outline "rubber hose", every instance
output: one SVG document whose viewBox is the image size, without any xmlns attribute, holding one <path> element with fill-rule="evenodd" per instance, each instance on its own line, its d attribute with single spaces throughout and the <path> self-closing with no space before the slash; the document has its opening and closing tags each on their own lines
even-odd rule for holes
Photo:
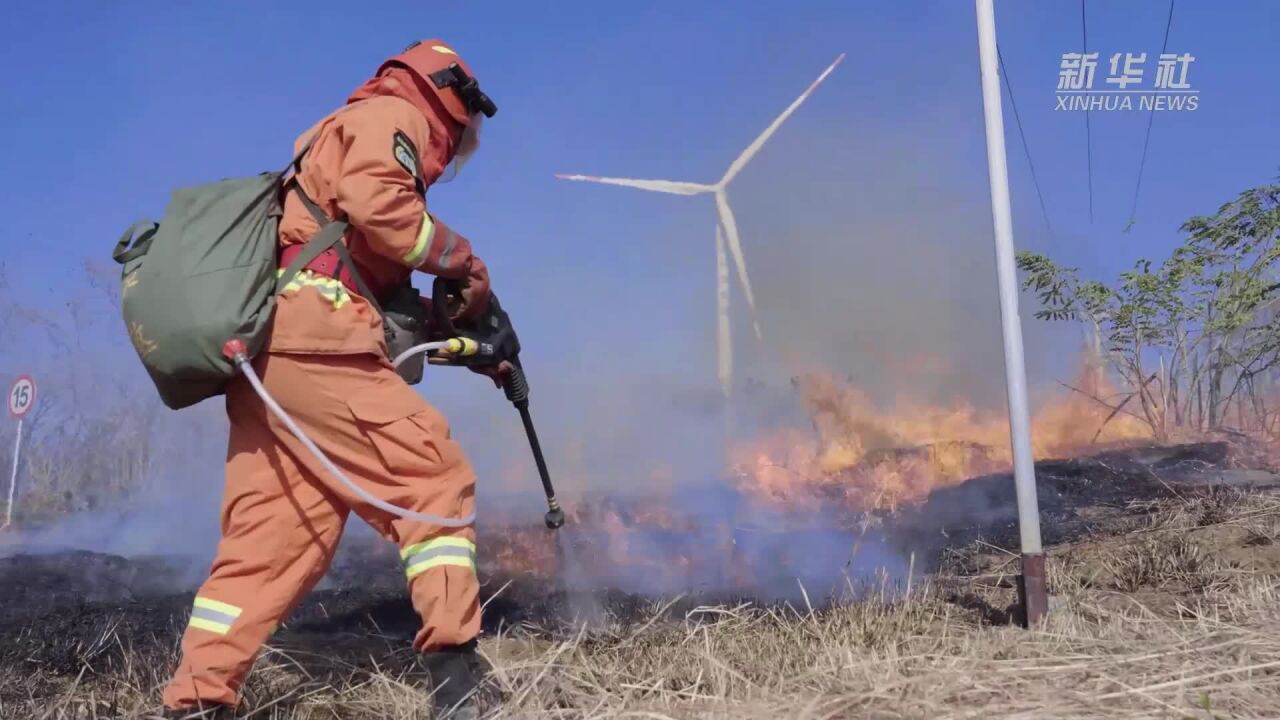
<svg viewBox="0 0 1280 720">
<path fill-rule="evenodd" d="M 477 516 L 474 512 L 460 520 L 407 510 L 388 503 L 369 493 L 351 480 L 334 464 L 278 404 L 265 389 L 255 371 L 246 359 L 239 357 L 236 363 L 255 391 L 271 411 L 328 471 L 355 494 L 370 505 L 403 518 L 451 528 L 459 528 L 471 525 Z M 436 342 L 417 346 L 399 356 L 395 362 L 396 366 L 415 352 L 424 352 L 442 348 L 446 343 Z"/>
<path fill-rule="evenodd" d="M 418 345 L 412 347 L 403 352 L 394 359 L 392 364 L 397 368 L 405 361 L 416 354 L 435 350 L 442 349 L 447 345 L 447 341 L 440 341 L 436 342 L 431 342 Z"/>
</svg>

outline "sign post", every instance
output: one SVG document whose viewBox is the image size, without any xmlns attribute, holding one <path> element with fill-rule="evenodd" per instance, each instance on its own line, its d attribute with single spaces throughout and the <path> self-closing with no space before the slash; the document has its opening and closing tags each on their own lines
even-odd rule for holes
<svg viewBox="0 0 1280 720">
<path fill-rule="evenodd" d="M 1021 540 L 1021 571 L 1018 588 L 1026 626 L 1035 625 L 1048 610 L 1048 603 L 1035 474 L 1030 432 L 1029 408 L 1018 301 L 1010 201 L 998 62 L 993 0 L 976 0 L 980 66 L 996 256 L 998 285 L 1002 323 L 1006 378 L 1016 494 Z"/>
<path fill-rule="evenodd" d="M 23 425 L 26 414 L 34 407 L 37 389 L 34 379 L 27 374 L 18 377 L 10 388 L 8 394 L 8 408 L 10 415 L 18 420 L 9 488 L 8 488 L 5 520 L 0 529 L 6 528 L 11 524 L 15 497 L 16 483 L 19 467 L 21 445 L 23 437 Z"/>
</svg>

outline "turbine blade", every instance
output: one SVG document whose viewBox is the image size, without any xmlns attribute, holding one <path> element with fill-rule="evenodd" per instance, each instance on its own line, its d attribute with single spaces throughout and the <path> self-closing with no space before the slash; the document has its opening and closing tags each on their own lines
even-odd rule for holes
<svg viewBox="0 0 1280 720">
<path fill-rule="evenodd" d="M 717 191 L 715 195 L 720 222 L 724 229 L 728 247 L 737 267 L 738 278 L 748 305 L 754 330 L 757 340 L 762 341 L 763 337 L 760 327 L 753 294 L 746 268 L 735 218 L 729 205 L 726 192 L 722 189 Z"/>
<path fill-rule="evenodd" d="M 720 188 L 726 186 L 747 164 L 784 122 L 816 89 L 835 69 L 846 56 L 842 52 L 805 91 L 782 112 L 743 152 L 738 158 L 734 160 L 719 183 Z"/>
<path fill-rule="evenodd" d="M 727 403 L 731 393 L 732 373 L 732 356 L 731 333 L 729 317 L 729 274 L 724 240 L 720 225 L 716 225 L 717 291 L 717 347 L 718 373 L 722 394 Z"/>
<path fill-rule="evenodd" d="M 697 183 L 676 181 L 602 177 L 573 174 L 555 174 L 558 179 L 624 186 L 649 191 L 683 195 L 692 195 L 714 191 L 713 186 Z"/>
</svg>

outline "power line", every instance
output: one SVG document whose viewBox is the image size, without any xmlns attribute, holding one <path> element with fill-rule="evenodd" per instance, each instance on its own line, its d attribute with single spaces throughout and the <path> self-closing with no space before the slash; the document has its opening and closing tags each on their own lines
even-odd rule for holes
<svg viewBox="0 0 1280 720">
<path fill-rule="evenodd" d="M 1040 207 L 1048 232 L 1050 245 L 1057 246 L 1056 240 L 1041 187 L 1036 173 L 1029 146 L 1018 109 L 1007 67 L 1003 59 L 1002 52 L 997 44 L 997 57 L 1000 73 L 1004 80 L 1005 87 L 1009 95 L 1010 103 L 1028 164 Z M 1089 264 L 1094 265 L 1094 257 L 1090 247 L 1086 241 L 1083 247 L 1090 260 Z M 1092 197 L 1091 164 L 1090 160 L 1090 212 L 1092 221 Z M 1082 71 L 1086 68 L 1082 57 Z M 1088 131 L 1087 116 L 1086 116 L 1086 126 Z"/>
<path fill-rule="evenodd" d="M 1090 224 L 1093 222 L 1093 208 L 1094 204 L 1093 197 L 1091 144 L 1091 129 L 1088 105 L 1086 104 L 1084 115 L 1086 127 L 1086 146 L 1089 211 Z M 1085 0 L 1081 0 L 1081 12 L 1083 48 L 1082 54 L 1087 56 L 1087 27 L 1085 11 Z M 1086 71 L 1085 67 L 1086 59 L 1082 57 L 1082 71 Z"/>
<path fill-rule="evenodd" d="M 1056 245 L 1053 230 L 1040 184 L 1037 176 L 1027 140 L 1014 95 L 1007 67 L 1003 60 L 1002 53 L 997 45 L 997 57 L 1001 76 L 1004 80 L 1005 87 L 1009 95 L 1010 103 L 1015 119 L 1016 124 L 1036 191 L 1041 211 L 1049 234 L 1050 242 Z"/>
<path fill-rule="evenodd" d="M 1153 104 L 1148 121 L 1132 203 L 1129 221 L 1126 226 L 1126 230 L 1134 224 L 1136 217 L 1136 212 L 1148 150 L 1152 127 L 1155 114 L 1155 108 Z M 1161 55 L 1166 54 L 1172 19 L 1176 0 L 1170 0 L 1169 8 L 1162 46 Z"/>
</svg>

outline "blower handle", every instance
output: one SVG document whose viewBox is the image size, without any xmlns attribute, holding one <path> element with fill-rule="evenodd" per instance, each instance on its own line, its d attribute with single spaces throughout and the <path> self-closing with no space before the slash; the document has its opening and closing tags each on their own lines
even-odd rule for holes
<svg viewBox="0 0 1280 720">
<path fill-rule="evenodd" d="M 452 337 L 457 334 L 448 310 L 449 296 L 455 292 L 457 283 L 438 276 L 434 280 L 432 286 L 432 310 L 434 329 L 437 333 L 447 337 Z"/>
<path fill-rule="evenodd" d="M 555 530 L 565 525 L 565 515 L 558 503 L 541 446 L 529 410 L 529 387 L 519 359 L 519 345 L 508 318 L 494 296 L 491 303 L 492 330 L 501 330 L 510 334 L 507 342 L 495 341 L 492 345 L 495 354 L 484 358 L 484 362 L 495 364 L 505 361 L 511 365 L 510 371 L 502 377 L 502 388 L 507 398 L 518 411 L 532 451 L 546 499 L 548 510 L 544 517 L 545 527 Z M 432 291 L 432 311 L 436 332 L 452 337 L 460 335 L 449 315 L 449 296 L 457 293 L 457 282 L 436 276 L 433 282 Z"/>
</svg>

